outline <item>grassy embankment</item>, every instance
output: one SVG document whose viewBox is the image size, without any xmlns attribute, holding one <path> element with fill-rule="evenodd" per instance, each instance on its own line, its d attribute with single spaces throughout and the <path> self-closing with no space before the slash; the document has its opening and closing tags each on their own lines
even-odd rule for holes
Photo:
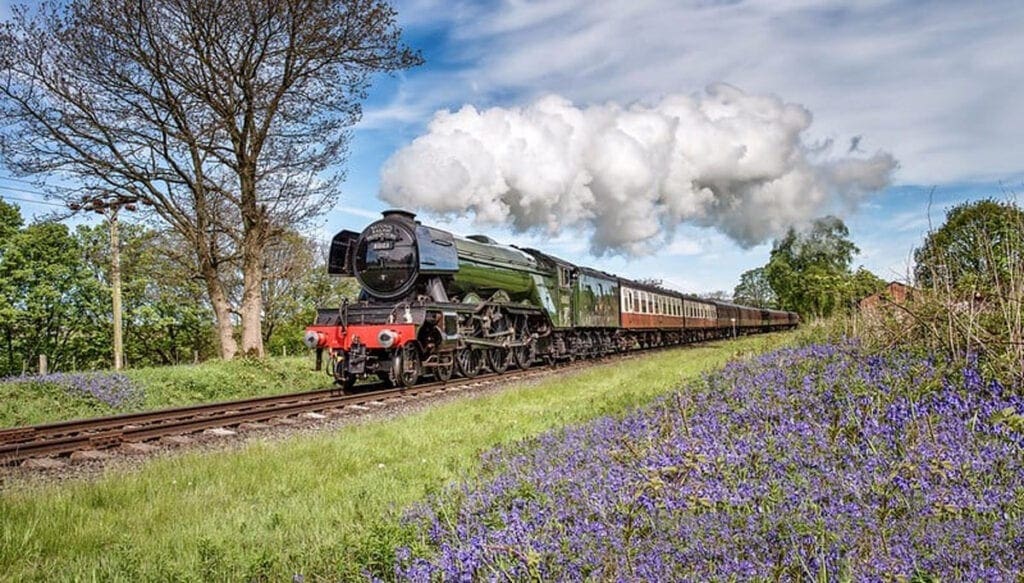
<svg viewBox="0 0 1024 583">
<path fill-rule="evenodd" d="M 32 377 L 0 383 L 0 428 L 169 407 L 325 388 L 331 384 L 326 374 L 311 371 L 312 360 L 306 357 L 269 358 L 265 361 L 243 359 L 229 362 L 214 361 L 198 364 L 125 370 L 123 375 L 108 373 L 78 373 L 50 375 L 41 382 Z"/>
<path fill-rule="evenodd" d="M 474 471 L 482 451 L 563 425 L 626 411 L 734 358 L 776 348 L 792 341 L 793 335 L 768 335 L 687 348 L 600 366 L 577 374 L 436 406 L 394 420 L 349 426 L 332 434 L 254 443 L 237 452 L 183 455 L 151 462 L 137 472 L 113 474 L 93 483 L 9 489 L 0 496 L 0 573 L 12 580 L 290 580 L 296 573 L 306 579 L 359 579 L 364 566 L 389 569 L 395 547 L 406 542 L 412 531 L 399 525 L 397 517 L 409 504 Z"/>
</svg>

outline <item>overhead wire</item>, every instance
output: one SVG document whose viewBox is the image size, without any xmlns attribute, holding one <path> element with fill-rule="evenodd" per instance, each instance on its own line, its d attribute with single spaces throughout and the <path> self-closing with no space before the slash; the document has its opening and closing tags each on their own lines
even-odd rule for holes
<svg viewBox="0 0 1024 583">
<path fill-rule="evenodd" d="M 35 200 L 11 196 L 0 193 L 0 199 L 7 201 L 14 201 L 32 204 L 66 208 L 66 205 L 52 202 Z"/>
<path fill-rule="evenodd" d="M 3 191 L 21 193 L 43 197 L 47 197 L 47 194 L 39 191 L 3 184 L 3 181 L 7 181 L 25 184 L 34 185 L 32 182 L 6 176 L 0 176 L 0 198 L 7 200 L 39 205 L 67 208 L 65 204 L 52 202 L 47 200 L 36 200 L 8 195 Z M 63 187 L 53 187 L 64 190 L 70 190 Z"/>
</svg>

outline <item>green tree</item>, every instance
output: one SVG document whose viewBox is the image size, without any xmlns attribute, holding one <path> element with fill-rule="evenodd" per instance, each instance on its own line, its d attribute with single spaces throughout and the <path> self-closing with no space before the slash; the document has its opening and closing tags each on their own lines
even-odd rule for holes
<svg viewBox="0 0 1024 583">
<path fill-rule="evenodd" d="M 987 199 L 961 204 L 951 209 L 947 214 L 945 223 L 938 229 L 929 233 L 922 246 L 914 250 L 915 278 L 924 287 L 947 286 L 956 294 L 991 293 L 1005 294 L 1019 273 L 1024 259 L 1024 212 L 1015 204 Z"/>
<path fill-rule="evenodd" d="M 116 192 L 137 198 L 189 244 L 217 321 L 218 337 L 224 359 L 238 352 L 234 323 L 241 322 L 241 352 L 261 355 L 265 251 L 281 230 L 311 221 L 335 200 L 352 127 L 359 119 L 369 82 L 376 73 L 403 70 L 422 60 L 402 43 L 395 10 L 384 0 L 144 0 L 71 0 L 13 7 L 11 19 L 0 27 L 0 155 L 6 164 L 23 174 L 62 174 L 79 180 L 85 192 Z M 244 291 L 232 306 L 225 280 L 240 272 Z M 72 198 L 65 189 L 52 194 Z"/>
<path fill-rule="evenodd" d="M 86 364 L 97 356 L 102 346 L 102 337 L 96 334 L 102 299 L 98 283 L 85 266 L 79 244 L 64 225 L 50 222 L 37 222 L 15 230 L 13 226 L 20 223 L 20 214 L 11 213 L 9 206 L 0 213 L 6 217 L 0 253 L 0 331 L 5 355 L 0 365 L 3 374 L 17 374 L 34 366 L 35 359 L 41 354 L 47 355 L 53 370 Z"/>
<path fill-rule="evenodd" d="M 733 301 L 738 304 L 764 308 L 774 308 L 776 304 L 776 297 L 767 276 L 765 267 L 759 267 L 742 273 L 739 284 L 735 288 L 733 294 Z"/>
<path fill-rule="evenodd" d="M 23 223 L 19 208 L 0 199 L 0 246 L 10 237 L 17 233 Z"/>
<path fill-rule="evenodd" d="M 338 308 L 345 299 L 351 300 L 357 297 L 359 288 L 354 278 L 339 278 L 327 274 L 328 248 L 296 233 L 292 233 L 269 253 L 268 257 L 278 257 L 276 261 L 268 262 L 268 271 L 265 275 L 265 288 L 266 306 L 264 331 L 266 344 L 270 353 L 280 353 L 284 348 L 294 355 L 304 350 L 302 339 L 304 328 L 314 321 L 317 308 Z"/>
<path fill-rule="evenodd" d="M 212 356 L 214 322 L 202 285 L 193 265 L 181 260 L 181 256 L 190 257 L 174 233 L 157 231 L 143 225 L 121 222 L 122 286 L 126 361 L 134 366 L 170 364 L 191 360 L 197 352 L 202 359 Z M 79 226 L 75 235 L 83 249 L 86 265 L 102 288 L 104 320 L 102 331 L 109 340 L 111 311 L 110 288 L 109 232 L 106 223 L 94 226 Z M 105 357 L 102 366 L 109 365 L 109 359 Z M 108 358 L 110 342 L 106 346 Z"/>
<path fill-rule="evenodd" d="M 853 301 L 857 301 L 875 293 L 880 292 L 886 288 L 887 282 L 865 268 L 861 267 L 848 278 L 848 296 Z"/>
<path fill-rule="evenodd" d="M 841 220 L 831 215 L 814 221 L 808 230 L 799 233 L 792 227 L 783 238 L 776 241 L 765 269 L 765 276 L 775 294 L 780 308 L 795 311 L 805 315 L 827 316 L 843 305 L 849 297 L 848 279 L 853 256 L 860 251 L 849 238 L 849 230 Z"/>
</svg>

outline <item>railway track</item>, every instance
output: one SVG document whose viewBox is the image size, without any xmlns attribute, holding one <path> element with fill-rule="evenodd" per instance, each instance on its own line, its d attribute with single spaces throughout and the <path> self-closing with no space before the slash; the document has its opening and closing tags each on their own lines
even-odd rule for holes
<svg viewBox="0 0 1024 583">
<path fill-rule="evenodd" d="M 559 366 L 558 368 L 540 367 L 500 374 L 484 374 L 468 379 L 455 379 L 444 382 L 427 383 L 410 388 L 392 388 L 381 390 L 382 385 L 365 385 L 358 394 L 345 395 L 334 389 L 329 389 L 159 410 L 12 428 L 0 430 L 0 465 L 10 466 L 35 458 L 66 456 L 80 451 L 113 449 L 123 444 L 143 443 L 170 436 L 187 435 L 210 429 L 235 427 L 245 423 L 256 423 L 331 410 L 363 410 L 368 403 L 380 405 L 392 401 L 419 397 L 546 375 L 599 362 L 595 360 Z M 615 359 L 633 355 L 616 355 Z"/>
<path fill-rule="evenodd" d="M 358 394 L 344 395 L 336 388 L 166 409 L 5 429 L 0 429 L 0 466 L 11 466 L 36 458 L 66 456 L 75 452 L 112 449 L 122 445 L 150 442 L 166 437 L 192 434 L 210 429 L 226 428 L 325 411 L 365 410 L 367 404 L 382 405 L 391 402 L 494 384 L 528 379 L 609 362 L 632 359 L 644 354 L 686 347 L 690 343 L 647 348 L 555 365 L 539 366 L 524 370 L 511 370 L 500 374 L 492 373 L 440 382 L 427 383 L 408 388 L 383 388 L 382 384 L 362 385 Z"/>
</svg>

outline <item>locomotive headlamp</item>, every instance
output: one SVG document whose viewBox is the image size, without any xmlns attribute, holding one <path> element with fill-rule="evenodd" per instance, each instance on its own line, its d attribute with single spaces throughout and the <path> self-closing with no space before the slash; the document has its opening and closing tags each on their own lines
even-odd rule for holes
<svg viewBox="0 0 1024 583">
<path fill-rule="evenodd" d="M 312 349 L 320 347 L 324 345 L 324 335 L 319 332 L 310 330 L 306 332 L 303 341 L 308 348 Z"/>
<path fill-rule="evenodd" d="M 383 348 L 389 348 L 393 346 L 398 339 L 399 335 L 397 332 L 389 329 L 386 329 L 379 332 L 378 337 L 378 341 Z"/>
</svg>

